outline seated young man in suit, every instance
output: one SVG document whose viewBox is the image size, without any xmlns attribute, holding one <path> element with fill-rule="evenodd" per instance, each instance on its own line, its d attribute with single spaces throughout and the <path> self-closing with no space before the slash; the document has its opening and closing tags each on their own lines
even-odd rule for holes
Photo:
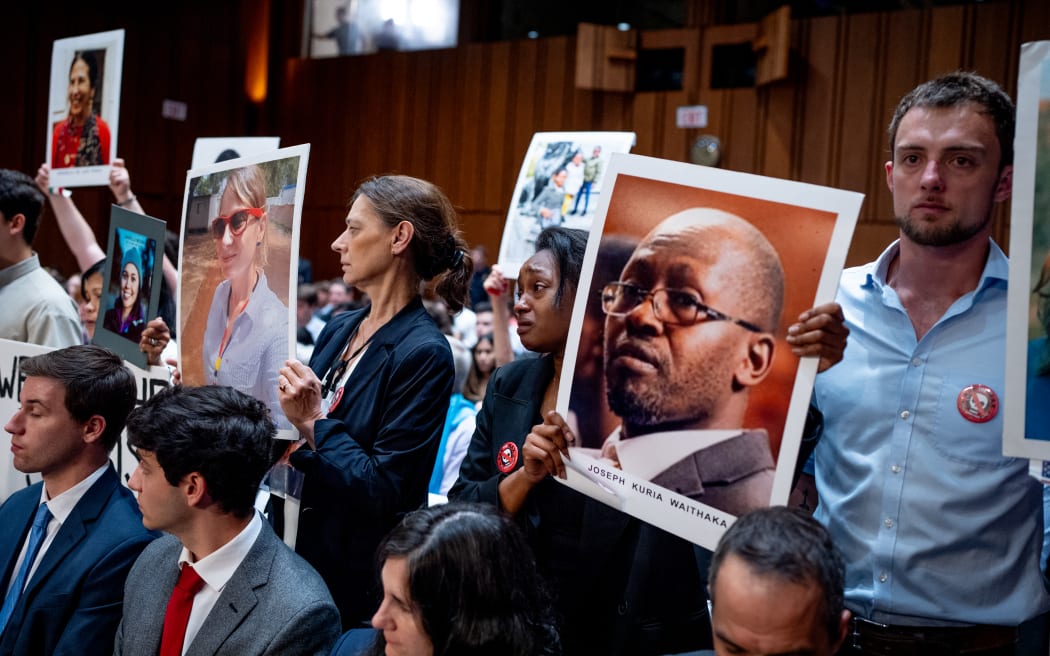
<svg viewBox="0 0 1050 656">
<path fill-rule="evenodd" d="M 271 441 L 277 431 L 264 403 L 227 387 L 209 386 L 193 388 L 176 387 L 163 391 L 132 412 L 128 422 L 128 441 L 140 461 L 128 485 L 137 492 L 145 526 L 169 533 L 145 550 L 128 575 L 125 591 L 127 604 L 116 638 L 114 655 L 211 655 L 250 656 L 258 654 L 327 654 L 342 630 L 336 607 L 321 577 L 281 541 L 253 507 L 258 485 L 268 468 Z"/>
<path fill-rule="evenodd" d="M 109 654 L 121 613 L 125 577 L 141 551 L 156 535 L 143 527 L 133 494 L 123 486 L 109 458 L 136 400 L 135 379 L 120 357 L 101 347 L 79 345 L 28 358 L 21 363 L 21 371 L 26 377 L 20 391 L 20 407 L 3 428 L 10 434 L 14 468 L 25 473 L 40 473 L 43 480 L 12 495 L 0 508 L 0 639 L 0 655 L 46 656 L 52 654 Z"/>
</svg>

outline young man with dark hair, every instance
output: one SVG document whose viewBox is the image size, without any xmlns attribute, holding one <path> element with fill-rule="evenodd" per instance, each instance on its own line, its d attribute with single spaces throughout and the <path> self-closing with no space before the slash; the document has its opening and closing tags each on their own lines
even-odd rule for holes
<svg viewBox="0 0 1050 656">
<path fill-rule="evenodd" d="M 991 237 L 993 208 L 1011 193 L 1014 113 L 1011 99 L 996 83 L 972 73 L 953 73 L 922 84 L 902 98 L 889 127 L 891 158 L 884 167 L 900 235 L 875 262 L 844 271 L 837 296 L 851 333 L 842 363 L 817 377 L 813 400 L 825 416 L 824 432 L 814 454 L 819 505 L 816 513 L 847 558 L 845 601 L 855 617 L 848 646 L 850 654 L 913 653 L 1014 654 L 1019 625 L 1050 610 L 1050 596 L 1039 564 L 1042 539 L 1042 486 L 1027 474 L 1029 461 L 1003 457 L 1001 400 L 1004 372 L 1008 262 Z"/>
<path fill-rule="evenodd" d="M 0 169 L 0 309 L 0 338 L 60 348 L 81 343 L 81 328 L 76 305 L 66 292 L 40 265 L 37 254 L 31 248 L 40 220 L 44 201 L 44 197 L 31 177 L 17 171 Z"/>
<path fill-rule="evenodd" d="M 144 528 L 133 494 L 123 486 L 108 457 L 137 398 L 134 378 L 120 357 L 98 346 L 75 346 L 23 360 L 20 371 L 26 377 L 20 391 L 20 407 L 3 428 L 10 433 L 14 467 L 24 473 L 40 473 L 43 481 L 13 494 L 0 508 L 0 594 L 5 595 L 0 614 L 0 654 L 38 656 L 56 653 L 109 654 L 122 609 L 124 579 L 138 555 L 156 535 Z"/>
<path fill-rule="evenodd" d="M 227 386 L 165 389 L 130 414 L 127 439 L 140 461 L 128 484 L 137 492 L 145 526 L 169 533 L 145 550 L 128 575 L 125 592 L 127 602 L 113 654 L 164 656 L 225 654 L 236 656 L 259 654 L 327 654 L 341 630 L 337 608 L 319 575 L 281 541 L 253 507 L 259 484 L 270 463 L 271 442 L 277 431 L 265 404 Z"/>
</svg>

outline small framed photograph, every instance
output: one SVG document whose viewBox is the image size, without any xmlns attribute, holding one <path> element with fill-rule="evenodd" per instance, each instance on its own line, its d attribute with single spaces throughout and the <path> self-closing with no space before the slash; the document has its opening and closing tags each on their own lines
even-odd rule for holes
<svg viewBox="0 0 1050 656">
<path fill-rule="evenodd" d="M 114 205 L 111 210 L 107 258 L 104 274 L 103 298 L 93 342 L 113 350 L 130 363 L 144 369 L 148 367 L 147 355 L 139 348 L 142 332 L 151 318 L 158 316 L 166 223 L 157 219 L 131 212 Z"/>
<path fill-rule="evenodd" d="M 54 187 L 100 186 L 108 184 L 111 163 L 116 156 L 124 38 L 124 29 L 56 40 L 53 47 L 47 122 L 47 143 L 46 162 L 51 166 L 51 182 Z"/>
</svg>

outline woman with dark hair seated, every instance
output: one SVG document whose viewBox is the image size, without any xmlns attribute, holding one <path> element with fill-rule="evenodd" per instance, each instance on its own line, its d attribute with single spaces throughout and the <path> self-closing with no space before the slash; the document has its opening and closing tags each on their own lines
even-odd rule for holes
<svg viewBox="0 0 1050 656">
<path fill-rule="evenodd" d="M 383 602 L 371 621 L 376 630 L 373 642 L 362 651 L 353 649 L 361 634 L 358 629 L 345 634 L 332 652 L 333 656 L 348 656 L 352 654 L 424 656 L 461 655 L 525 656 L 562 654 L 551 603 L 531 552 L 521 531 L 492 507 L 473 504 L 453 503 L 419 510 L 407 515 L 380 545 L 377 557 L 383 586 Z"/>
</svg>

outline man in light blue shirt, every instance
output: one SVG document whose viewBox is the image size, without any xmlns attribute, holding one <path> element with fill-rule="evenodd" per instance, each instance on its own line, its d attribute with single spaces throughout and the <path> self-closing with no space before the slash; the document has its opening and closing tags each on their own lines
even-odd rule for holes
<svg viewBox="0 0 1050 656">
<path fill-rule="evenodd" d="M 901 99 L 889 128 L 892 159 L 884 165 L 901 236 L 875 262 L 843 272 L 838 297 L 851 333 L 842 363 L 817 377 L 813 400 L 825 416 L 824 434 L 814 453 L 819 504 L 816 516 L 826 524 L 846 559 L 846 604 L 856 617 L 847 653 L 935 653 L 1014 654 L 1017 626 L 1050 609 L 1050 599 L 1039 567 L 1042 528 L 1041 485 L 1027 475 L 1027 461 L 1001 456 L 1007 277 L 1007 259 L 991 238 L 992 208 L 1010 196 L 1014 105 L 997 84 L 973 74 L 954 73 L 921 85 Z"/>
</svg>

